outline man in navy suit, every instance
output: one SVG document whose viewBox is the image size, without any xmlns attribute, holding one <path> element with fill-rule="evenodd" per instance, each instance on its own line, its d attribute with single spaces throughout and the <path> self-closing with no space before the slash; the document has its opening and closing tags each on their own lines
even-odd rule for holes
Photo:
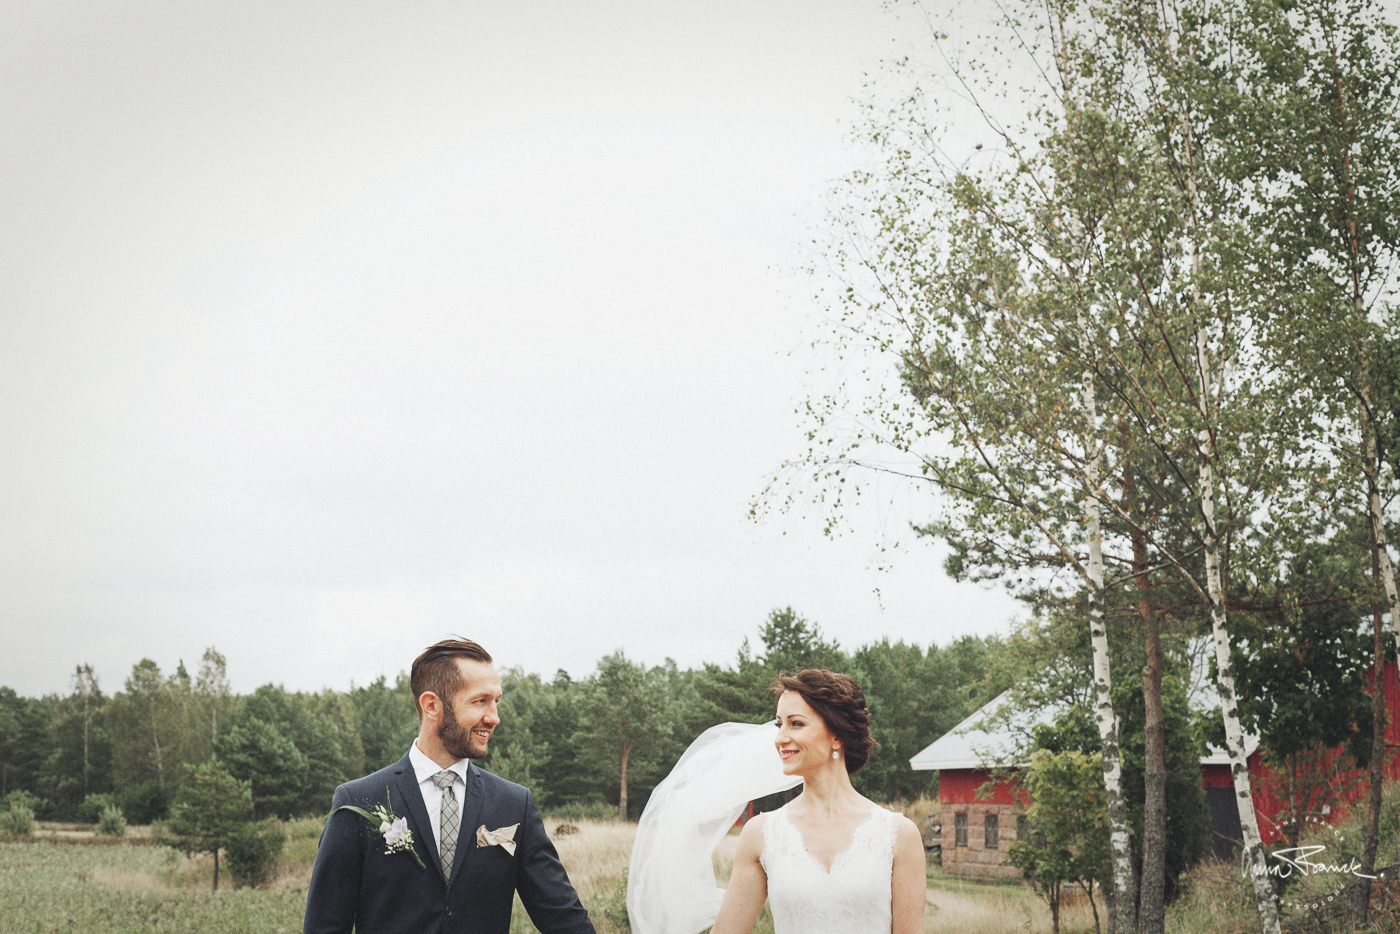
<svg viewBox="0 0 1400 934">
<path fill-rule="evenodd" d="M 499 723 L 500 680 L 486 651 L 470 640 L 454 639 L 432 645 L 412 664 L 411 683 L 418 710 L 419 735 L 400 762 L 336 789 L 333 810 L 322 836 L 308 892 L 303 934 L 490 934 L 507 934 L 516 891 L 536 927 L 544 934 L 594 934 L 594 929 L 545 831 L 530 791 L 471 765 L 470 759 L 485 757 L 491 733 Z M 344 804 L 370 811 L 381 805 L 406 822 L 413 846 L 389 846 L 398 831 L 375 826 Z"/>
</svg>

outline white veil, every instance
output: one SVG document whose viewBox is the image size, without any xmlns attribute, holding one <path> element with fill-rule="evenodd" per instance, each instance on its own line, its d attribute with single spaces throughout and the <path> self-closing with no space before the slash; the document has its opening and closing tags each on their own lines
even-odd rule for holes
<svg viewBox="0 0 1400 934">
<path fill-rule="evenodd" d="M 689 747 L 666 778 L 655 788 L 640 819 L 629 868 L 627 906 L 631 927 L 635 934 L 697 934 L 713 924 L 725 891 L 716 886 L 711 854 L 749 801 L 796 786 L 802 779 L 784 774 L 775 747 L 777 729 L 774 724 L 723 723 L 703 732 Z"/>
</svg>

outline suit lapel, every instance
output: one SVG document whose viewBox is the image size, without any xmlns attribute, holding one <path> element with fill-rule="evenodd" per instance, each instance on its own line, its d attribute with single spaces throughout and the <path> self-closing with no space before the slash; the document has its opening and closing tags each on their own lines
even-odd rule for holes
<svg viewBox="0 0 1400 934">
<path fill-rule="evenodd" d="M 402 813 L 398 807 L 406 809 L 409 825 L 414 835 L 415 847 L 426 857 L 425 862 L 440 880 L 442 876 L 438 849 L 434 844 L 433 824 L 427 812 L 411 761 L 407 755 L 401 761 L 394 780 L 395 791 L 394 795 L 401 803 L 395 809 L 395 813 Z"/>
<path fill-rule="evenodd" d="M 467 854 L 476 849 L 476 830 L 479 825 L 483 802 L 482 797 L 483 782 L 480 769 L 474 766 L 469 766 L 464 799 L 462 804 L 459 833 L 449 885 L 455 885 L 464 866 Z"/>
</svg>

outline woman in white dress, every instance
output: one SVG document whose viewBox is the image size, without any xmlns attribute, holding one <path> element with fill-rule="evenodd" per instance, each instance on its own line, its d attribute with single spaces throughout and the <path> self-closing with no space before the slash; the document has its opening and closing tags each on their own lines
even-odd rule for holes
<svg viewBox="0 0 1400 934">
<path fill-rule="evenodd" d="M 877 806 L 855 790 L 849 777 L 866 764 L 874 744 L 863 692 L 853 679 L 839 673 L 811 669 L 779 679 L 776 748 L 785 774 L 803 780 L 802 794 L 779 810 L 756 816 L 746 824 L 740 836 L 731 878 L 712 930 L 714 934 L 749 934 L 766 899 L 770 900 L 776 934 L 922 934 L 926 889 L 926 863 L 920 832 L 908 818 Z"/>
</svg>

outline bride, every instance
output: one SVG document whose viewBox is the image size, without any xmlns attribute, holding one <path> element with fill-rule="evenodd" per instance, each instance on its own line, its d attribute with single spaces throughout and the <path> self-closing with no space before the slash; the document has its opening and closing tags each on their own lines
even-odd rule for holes
<svg viewBox="0 0 1400 934">
<path fill-rule="evenodd" d="M 853 678 L 829 671 L 811 669 L 779 678 L 776 725 L 723 724 L 701 735 L 654 793 L 642 817 L 632 857 L 628 901 L 633 929 L 641 934 L 697 934 L 713 920 L 712 934 L 749 934 L 766 899 L 771 902 L 775 934 L 922 934 L 926 887 L 924 852 L 919 832 L 911 820 L 873 804 L 854 789 L 849 776 L 866 764 L 874 744 L 863 693 Z M 740 836 L 729 886 L 716 910 L 701 888 L 716 896 L 709 855 L 746 801 L 800 783 L 803 793 L 779 810 L 753 817 Z"/>
</svg>

